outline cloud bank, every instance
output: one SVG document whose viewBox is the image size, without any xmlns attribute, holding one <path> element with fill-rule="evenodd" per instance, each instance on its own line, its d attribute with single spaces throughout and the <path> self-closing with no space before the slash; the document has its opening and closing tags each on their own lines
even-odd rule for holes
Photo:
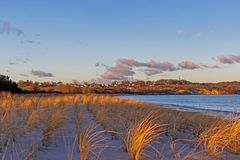
<svg viewBox="0 0 240 160">
<path fill-rule="evenodd" d="M 147 62 L 140 62 L 136 60 L 132 59 L 118 59 L 116 62 L 115 66 L 109 66 L 105 64 L 99 62 L 94 65 L 97 67 L 104 67 L 105 69 L 104 73 L 102 74 L 98 80 L 99 82 L 99 80 L 103 81 L 104 80 L 111 81 L 126 80 L 133 79 L 133 77 L 136 73 L 136 70 L 143 73 L 144 74 L 148 77 L 156 75 L 165 73 L 166 71 L 171 72 L 181 70 L 192 70 L 196 69 L 215 68 L 220 68 L 220 67 L 216 65 L 212 66 L 209 66 L 205 64 L 200 64 L 192 62 L 193 61 L 185 60 L 181 61 L 176 65 L 171 62 L 168 61 L 158 62 L 154 60 L 151 60 Z"/>
<path fill-rule="evenodd" d="M 191 61 L 185 60 L 180 62 L 179 61 L 178 66 L 181 67 L 183 69 L 187 69 L 191 70 L 200 68 L 200 65 L 194 63 Z"/>
<path fill-rule="evenodd" d="M 51 77 L 55 77 L 54 74 L 45 72 L 44 71 L 36 70 L 32 70 L 30 73 L 35 76 L 41 78 Z"/>
<path fill-rule="evenodd" d="M 217 58 L 217 59 L 220 63 L 225 64 L 229 64 L 240 63 L 240 55 L 232 55 L 226 56 L 222 55 L 218 57 Z"/>
</svg>

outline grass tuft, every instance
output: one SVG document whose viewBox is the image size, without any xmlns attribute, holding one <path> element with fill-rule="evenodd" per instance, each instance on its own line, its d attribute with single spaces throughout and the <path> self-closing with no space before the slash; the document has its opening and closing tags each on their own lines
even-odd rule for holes
<svg viewBox="0 0 240 160">
<path fill-rule="evenodd" d="M 157 115 L 152 112 L 149 113 L 137 122 L 132 125 L 128 130 L 127 128 L 126 137 L 124 137 L 124 142 L 125 148 L 129 156 L 130 160 L 140 160 L 142 156 L 150 156 L 149 153 L 144 153 L 144 151 L 143 151 L 145 147 L 150 147 L 154 148 L 151 144 L 155 143 L 153 142 L 158 142 L 158 136 L 163 133 L 166 129 L 166 125 L 161 125 L 156 121 L 157 119 Z"/>
<path fill-rule="evenodd" d="M 233 119 L 235 120 L 227 121 L 221 121 L 212 125 L 210 128 L 206 130 L 202 133 L 200 135 L 198 143 L 198 146 L 203 145 L 206 152 L 212 156 L 215 157 L 220 157 L 224 152 L 225 151 L 229 151 L 234 154 L 236 154 L 240 153 L 239 151 L 240 137 L 240 119 Z"/>
<path fill-rule="evenodd" d="M 97 130 L 99 126 L 100 125 L 94 124 L 92 124 L 82 132 L 81 131 L 78 135 L 78 146 L 80 153 L 80 160 L 86 160 L 90 158 L 91 156 L 95 156 L 95 160 L 97 158 L 96 156 L 97 154 L 95 153 L 96 149 L 103 149 L 107 147 L 107 139 L 104 135 L 103 137 L 103 133 L 105 133 L 105 131 L 99 130 Z"/>
</svg>

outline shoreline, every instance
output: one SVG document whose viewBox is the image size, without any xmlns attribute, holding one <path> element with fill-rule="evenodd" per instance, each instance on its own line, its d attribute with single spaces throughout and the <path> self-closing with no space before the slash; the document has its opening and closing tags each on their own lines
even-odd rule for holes
<svg viewBox="0 0 240 160">
<path fill-rule="evenodd" d="M 189 96 L 192 97 L 218 97 L 224 96 L 222 97 L 230 97 L 235 96 L 240 97 L 239 95 L 214 95 L 216 96 L 210 95 L 205 95 L 207 96 L 201 95 L 186 95 L 186 97 L 182 95 L 180 95 L 181 98 L 181 96 L 187 99 L 178 99 L 180 101 L 170 102 L 172 98 L 168 98 L 171 97 L 176 97 L 173 95 L 162 95 L 164 96 L 159 95 L 159 98 L 160 97 L 169 97 L 166 99 L 162 99 L 160 100 L 159 101 L 157 97 L 151 97 L 152 96 L 158 96 L 158 95 L 118 95 L 117 97 L 129 99 L 137 100 L 142 102 L 151 103 L 162 106 L 165 106 L 165 108 L 169 108 L 174 109 L 181 111 L 187 111 L 201 113 L 206 113 L 214 115 L 221 115 L 226 116 L 237 111 L 237 110 L 239 106 L 237 106 L 233 104 L 232 110 L 229 110 L 229 104 L 226 104 L 226 106 L 225 110 L 218 107 L 224 107 L 222 106 L 217 106 L 216 102 L 213 102 L 217 100 L 215 100 L 209 99 L 209 105 L 211 106 L 206 106 L 206 98 L 204 103 L 204 100 L 202 105 L 202 101 L 198 101 L 194 102 L 195 99 L 191 99 L 193 100 L 188 102 L 185 101 L 190 100 L 186 98 Z M 239 116 L 240 114 L 239 110 L 238 112 L 234 113 Z M 230 99 L 234 101 L 234 98 Z M 141 98 L 141 96 L 145 97 L 143 98 Z M 150 97 L 151 98 L 145 98 L 146 97 Z M 192 105 L 190 105 L 194 103 L 195 103 L 194 105 Z M 200 104 L 198 105 L 199 106 L 195 105 L 196 104 Z M 230 101 L 229 98 L 228 101 Z M 205 103 L 205 108 L 204 106 Z"/>
</svg>

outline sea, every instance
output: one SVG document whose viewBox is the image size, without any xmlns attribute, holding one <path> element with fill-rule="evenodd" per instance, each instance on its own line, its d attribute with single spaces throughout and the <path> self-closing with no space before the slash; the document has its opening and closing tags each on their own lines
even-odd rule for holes
<svg viewBox="0 0 240 160">
<path fill-rule="evenodd" d="M 202 112 L 223 113 L 235 113 L 240 114 L 240 95 L 124 95 L 123 98 L 127 98 L 148 102 L 154 103 L 161 104 L 167 107 L 174 108 L 181 110 L 186 110 L 191 111 Z"/>
</svg>

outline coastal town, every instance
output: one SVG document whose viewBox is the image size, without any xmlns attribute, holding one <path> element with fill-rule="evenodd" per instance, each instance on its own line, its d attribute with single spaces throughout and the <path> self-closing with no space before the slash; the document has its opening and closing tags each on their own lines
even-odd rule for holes
<svg viewBox="0 0 240 160">
<path fill-rule="evenodd" d="M 230 94 L 240 94 L 240 82 L 234 81 L 230 82 L 208 83 L 202 83 L 192 82 L 185 80 L 163 79 L 155 81 L 115 81 L 110 84 L 102 84 L 84 82 L 82 83 L 71 82 L 73 83 L 53 82 L 42 82 L 24 81 L 20 81 L 16 84 L 23 90 L 34 92 L 45 92 L 66 93 L 81 93 L 85 94 L 85 93 L 108 94 L 145 94 L 168 95 L 207 95 Z"/>
</svg>

